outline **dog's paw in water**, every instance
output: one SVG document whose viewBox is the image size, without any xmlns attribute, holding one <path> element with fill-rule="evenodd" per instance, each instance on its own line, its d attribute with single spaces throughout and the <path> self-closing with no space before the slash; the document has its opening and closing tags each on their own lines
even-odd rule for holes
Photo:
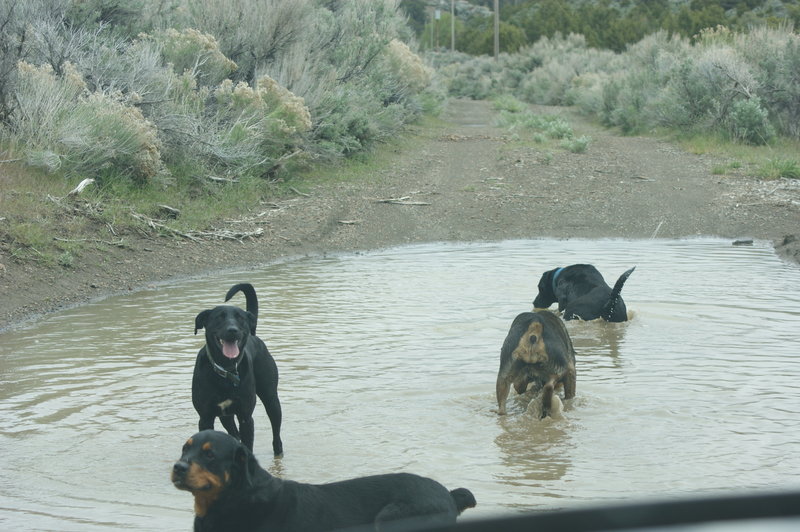
<svg viewBox="0 0 800 532">
<path fill-rule="evenodd" d="M 550 418 L 554 420 L 564 419 L 563 413 L 564 409 L 563 402 L 560 396 L 556 394 L 553 394 L 551 402 L 551 406 L 549 414 L 544 419 Z M 536 419 L 542 419 L 542 398 L 538 393 L 529 403 L 526 409 L 525 414 Z"/>
</svg>

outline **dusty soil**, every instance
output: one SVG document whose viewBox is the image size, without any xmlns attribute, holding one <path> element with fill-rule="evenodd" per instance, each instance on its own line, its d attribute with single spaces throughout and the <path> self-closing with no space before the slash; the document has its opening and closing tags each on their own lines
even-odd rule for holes
<svg viewBox="0 0 800 532">
<path fill-rule="evenodd" d="M 666 142 L 650 138 L 620 136 L 586 121 L 565 108 L 540 108 L 543 113 L 564 115 L 579 135 L 589 135 L 593 140 L 586 153 L 574 154 L 553 145 L 546 147 L 519 143 L 508 131 L 495 127 L 495 113 L 486 102 L 451 101 L 443 117 L 448 125 L 435 129 L 415 128 L 415 133 L 426 138 L 422 149 L 398 154 L 391 167 L 380 169 L 371 180 L 319 185 L 309 193 L 265 206 L 262 212 L 243 213 L 240 221 L 219 221 L 242 230 L 263 227 L 263 236 L 245 241 L 211 240 L 198 242 L 172 237 L 125 234 L 126 248 L 104 247 L 83 254 L 70 269 L 45 268 L 29 263 L 20 263 L 0 251 L 0 329 L 21 325 L 44 313 L 174 278 L 212 274 L 234 268 L 256 267 L 283 257 L 380 248 L 409 243 L 440 241 L 477 241 L 545 237 L 585 237 L 666 238 L 703 235 L 740 239 L 769 239 L 786 259 L 800 262 L 800 188 L 800 183 L 791 180 L 761 181 L 739 175 L 713 175 L 712 169 L 726 162 L 712 157 L 690 154 Z"/>
</svg>

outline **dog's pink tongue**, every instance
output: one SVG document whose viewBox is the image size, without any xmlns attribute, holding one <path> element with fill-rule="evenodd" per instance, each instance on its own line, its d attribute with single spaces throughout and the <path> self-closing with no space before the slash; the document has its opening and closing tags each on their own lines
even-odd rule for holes
<svg viewBox="0 0 800 532">
<path fill-rule="evenodd" d="M 222 341 L 222 351 L 224 356 L 230 359 L 235 359 L 239 354 L 239 348 L 237 342 Z"/>
</svg>

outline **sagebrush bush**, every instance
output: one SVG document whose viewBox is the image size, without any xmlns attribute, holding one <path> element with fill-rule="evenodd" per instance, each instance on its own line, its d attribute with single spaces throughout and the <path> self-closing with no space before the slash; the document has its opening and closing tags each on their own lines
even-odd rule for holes
<svg viewBox="0 0 800 532">
<path fill-rule="evenodd" d="M 557 34 L 552 39 L 544 38 L 521 52 L 535 57 L 538 66 L 522 77 L 520 84 L 520 97 L 527 102 L 548 105 L 564 105 L 574 103 L 569 100 L 571 86 L 575 80 L 584 74 L 607 70 L 615 57 L 612 52 L 592 49 L 587 47 L 583 36 L 573 34 L 563 37 Z"/>
<path fill-rule="evenodd" d="M 551 115 L 539 115 L 529 110 L 525 110 L 520 112 L 512 112 L 501 110 L 497 125 L 513 130 L 519 129 L 541 133 L 552 139 L 571 139 L 574 135 L 572 128 L 567 121 L 560 117 Z"/>
<path fill-rule="evenodd" d="M 83 80 L 70 63 L 65 63 L 65 75 L 57 76 L 49 65 L 37 67 L 21 61 L 18 67 L 17 99 L 19 112 L 13 114 L 7 122 L 7 140 L 17 146 L 31 162 L 41 161 L 51 170 L 59 168 L 68 174 L 87 173 L 91 175 L 117 175 L 124 176 L 143 183 L 163 170 L 160 154 L 160 143 L 155 128 L 138 109 L 127 104 L 121 94 L 108 94 L 101 92 L 89 92 Z"/>
<path fill-rule="evenodd" d="M 427 88 L 430 84 L 433 73 L 431 69 L 425 65 L 421 57 L 412 51 L 407 44 L 397 39 L 392 39 L 388 44 L 386 48 L 386 58 L 393 74 L 407 83 L 408 88 L 416 92 L 420 92 Z"/>
<path fill-rule="evenodd" d="M 513 113 L 522 112 L 527 108 L 527 105 L 513 96 L 508 94 L 503 94 L 492 99 L 492 105 L 494 109 L 506 111 Z"/>
<path fill-rule="evenodd" d="M 642 55 L 635 55 L 624 78 L 629 85 L 639 71 L 650 72 L 651 86 L 640 88 L 644 103 L 638 111 L 627 107 L 629 122 L 639 129 L 657 126 L 726 134 L 743 141 L 763 143 L 771 138 L 775 129 L 771 122 L 779 123 L 782 133 L 798 136 L 800 129 L 789 126 L 796 123 L 794 111 L 800 111 L 800 92 L 796 84 L 787 82 L 797 70 L 791 59 L 792 43 L 798 43 L 797 35 L 785 28 L 772 29 L 756 28 L 744 33 L 732 32 L 725 28 L 718 27 L 702 32 L 693 46 L 683 39 L 661 39 L 658 48 L 651 47 L 647 54 L 651 59 L 641 63 Z M 631 48 L 631 52 L 641 50 L 640 43 Z M 787 80 L 783 86 L 778 80 Z M 788 96 L 781 104 L 777 101 Z M 656 68 L 645 68 L 649 64 Z"/>
<path fill-rule="evenodd" d="M 761 103 L 759 97 L 754 97 L 749 99 L 736 101 L 732 106 L 728 121 L 731 135 L 733 139 L 744 143 L 757 145 L 766 144 L 774 137 L 775 131 L 769 121 L 767 111 L 761 107 Z"/>
<path fill-rule="evenodd" d="M 235 84 L 230 80 L 226 80 L 212 90 L 188 91 L 183 101 L 185 114 L 194 118 L 193 123 L 198 126 L 198 142 L 188 144 L 195 156 L 215 172 L 233 176 L 247 174 L 270 178 L 282 156 L 292 153 L 302 145 L 305 133 L 311 128 L 311 117 L 302 100 L 265 75 L 253 86 L 241 81 Z"/>
<path fill-rule="evenodd" d="M 317 157 L 337 157 L 350 155 L 369 148 L 373 143 L 389 138 L 404 124 L 418 116 L 424 107 L 420 95 L 430 85 L 429 72 L 410 47 L 394 44 L 408 30 L 391 1 L 354 0 L 335 4 L 333 10 L 316 9 L 311 20 L 313 26 L 307 40 L 295 45 L 298 51 L 264 69 L 304 98 L 315 120 L 308 147 Z M 311 57 L 302 50 L 323 50 L 325 54 Z M 428 102 L 435 101 L 436 93 L 428 93 Z"/>
<path fill-rule="evenodd" d="M 182 16 L 174 21 L 176 29 L 193 28 L 214 36 L 218 40 L 221 53 L 238 65 L 234 80 L 253 83 L 258 76 L 257 72 L 281 56 L 290 52 L 297 42 L 304 40 L 315 40 L 314 16 L 317 9 L 312 0 L 204 0 L 200 2 L 183 0 L 181 12 Z M 327 53 L 331 52 L 320 50 L 316 53 Z"/>
<path fill-rule="evenodd" d="M 665 127 L 684 131 L 717 132 L 749 143 L 768 141 L 775 131 L 800 139 L 800 85 L 797 75 L 800 70 L 800 37 L 790 26 L 756 27 L 744 32 L 735 32 L 721 26 L 702 31 L 694 41 L 663 31 L 645 37 L 620 54 L 590 49 L 582 36 L 544 38 L 514 54 L 501 54 L 497 61 L 487 57 L 466 59 L 446 54 L 431 55 L 436 64 L 444 65 L 439 71 L 453 96 L 482 99 L 509 92 L 526 103 L 576 105 L 583 112 L 597 116 L 604 124 L 616 126 L 630 133 Z"/>
<path fill-rule="evenodd" d="M 24 147 L 28 160 L 52 170 L 126 176 L 139 183 L 172 170 L 199 176 L 272 176 L 286 165 L 324 156 L 339 157 L 357 153 L 392 135 L 424 110 L 438 108 L 446 95 L 431 68 L 416 54 L 411 32 L 393 0 L 343 0 L 335 3 L 310 0 L 179 0 L 161 3 L 156 0 L 87 0 L 80 2 L 0 2 L 0 74 L 0 99 L 0 134 L 4 140 Z M 35 81 L 32 73 L 17 83 L 16 59 L 28 59 L 28 65 L 50 65 L 51 73 L 37 66 L 39 79 Z M 70 75 L 80 82 L 71 86 Z M 181 182 L 201 183 L 197 178 Z"/>
<path fill-rule="evenodd" d="M 567 138 L 561 141 L 561 146 L 565 149 L 573 153 L 582 153 L 586 152 L 591 141 L 591 137 L 583 135 L 583 136 L 575 138 Z"/>
<path fill-rule="evenodd" d="M 428 53 L 426 57 L 436 70 L 437 76 L 442 82 L 451 96 L 475 99 L 486 99 L 506 93 L 515 91 L 525 70 L 526 61 L 518 55 L 500 54 L 498 61 L 486 56 L 473 57 L 460 52 L 441 52 L 439 53 Z M 507 68 L 507 61 L 513 61 L 518 68 Z"/>
<path fill-rule="evenodd" d="M 88 127 L 86 137 L 69 146 L 74 155 L 67 154 L 67 158 L 80 172 L 94 171 L 98 168 L 109 168 L 111 175 L 127 176 L 138 182 L 144 182 L 158 175 L 163 169 L 161 157 L 161 145 L 155 126 L 146 119 L 138 108 L 128 105 L 121 94 L 107 94 L 96 92 L 88 95 L 79 108 L 79 116 L 85 116 L 85 122 Z"/>
<path fill-rule="evenodd" d="M 189 27 L 181 31 L 170 28 L 150 35 L 143 34 L 139 37 L 143 39 L 151 39 L 158 44 L 163 60 L 173 68 L 178 75 L 187 72 L 200 86 L 211 86 L 219 84 L 237 69 L 237 65 L 220 51 L 218 42 L 214 36 Z"/>
<path fill-rule="evenodd" d="M 753 75 L 761 88 L 757 94 L 778 130 L 783 134 L 800 139 L 800 83 L 798 77 L 800 70 L 800 35 L 789 26 L 783 25 L 776 27 L 759 26 L 742 33 L 736 33 L 733 37 L 733 46 L 749 65 L 753 65 Z"/>
</svg>

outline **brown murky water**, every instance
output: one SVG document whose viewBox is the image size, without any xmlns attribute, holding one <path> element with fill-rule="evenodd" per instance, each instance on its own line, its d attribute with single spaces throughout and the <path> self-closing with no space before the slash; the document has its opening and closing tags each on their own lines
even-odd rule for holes
<svg viewBox="0 0 800 532">
<path fill-rule="evenodd" d="M 257 288 L 261 305 L 259 331 L 280 366 L 286 457 L 276 461 L 271 457 L 269 422 L 260 405 L 256 413 L 256 455 L 274 475 L 316 483 L 381 472 L 410 471 L 435 478 L 451 488 L 463 486 L 473 490 L 480 505 L 463 519 L 605 502 L 746 490 L 800 488 L 800 352 L 800 268 L 780 261 L 766 242 L 739 248 L 717 238 L 679 241 L 544 240 L 414 246 L 369 253 L 304 259 L 272 265 L 256 272 L 238 272 L 165 285 L 51 315 L 25 329 L 0 334 L 0 439 L 4 453 L 0 491 L 0 529 L 79 531 L 123 529 L 179 531 L 191 529 L 192 497 L 171 487 L 169 471 L 185 439 L 196 431 L 197 418 L 189 398 L 193 360 L 204 338 L 192 335 L 195 314 L 220 302 L 231 283 L 250 280 Z M 514 315 L 530 309 L 541 271 L 577 262 L 593 262 L 611 282 L 628 267 L 638 266 L 622 292 L 635 319 L 625 324 L 568 323 L 578 354 L 577 397 L 566 403 L 563 419 L 539 421 L 524 413 L 525 401 L 512 396 L 507 417 L 495 415 L 494 385 L 501 345 Z"/>
</svg>

